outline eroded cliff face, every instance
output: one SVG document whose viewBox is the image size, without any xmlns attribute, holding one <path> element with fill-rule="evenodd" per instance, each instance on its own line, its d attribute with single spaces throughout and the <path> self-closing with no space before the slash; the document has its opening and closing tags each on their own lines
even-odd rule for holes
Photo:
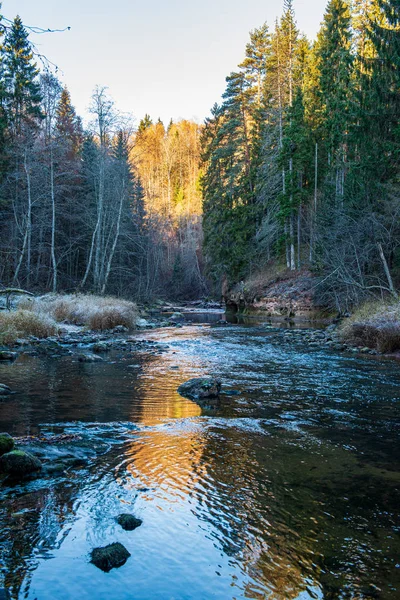
<svg viewBox="0 0 400 600">
<path fill-rule="evenodd" d="M 252 282 L 241 282 L 226 292 L 225 297 L 227 309 L 236 312 L 257 313 L 273 317 L 298 317 L 312 319 L 322 315 L 325 311 L 323 306 L 318 305 L 315 296 L 315 278 L 308 272 L 294 273 L 285 273 L 272 280 L 264 281 L 260 278 Z"/>
</svg>

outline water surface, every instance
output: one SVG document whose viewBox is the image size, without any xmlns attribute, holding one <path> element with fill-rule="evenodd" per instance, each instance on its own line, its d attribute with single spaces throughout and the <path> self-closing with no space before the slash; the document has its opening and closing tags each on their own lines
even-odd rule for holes
<svg viewBox="0 0 400 600">
<path fill-rule="evenodd" d="M 0 404 L 0 428 L 18 436 L 65 432 L 78 434 L 93 445 L 95 455 L 89 465 L 68 472 L 65 476 L 37 480 L 13 489 L 3 488 L 0 522 L 1 576 L 14 598 L 49 599 L 226 600 L 244 598 L 283 600 L 296 599 L 395 599 L 400 597 L 399 490 L 399 414 L 400 380 L 398 363 L 308 347 L 298 331 L 256 324 L 214 327 L 204 323 L 154 331 L 138 336 L 163 343 L 164 353 L 112 351 L 103 363 L 81 364 L 69 356 L 54 358 L 22 356 L 13 364 L 0 365 L 0 381 L 18 391 Z M 219 375 L 226 390 L 238 390 L 238 396 L 222 396 L 220 404 L 202 408 L 176 394 L 178 385 L 192 376 Z M 89 563 L 92 548 L 116 541 L 123 543 L 132 555 L 124 566 L 105 574 Z M 132 512 L 144 522 L 135 532 L 124 532 L 114 521 L 119 512 Z"/>
</svg>

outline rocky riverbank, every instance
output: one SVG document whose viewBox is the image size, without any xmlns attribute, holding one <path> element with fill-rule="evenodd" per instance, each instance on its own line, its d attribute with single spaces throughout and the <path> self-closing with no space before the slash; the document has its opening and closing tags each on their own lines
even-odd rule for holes
<svg viewBox="0 0 400 600">
<path fill-rule="evenodd" d="M 238 283 L 225 293 L 225 300 L 227 309 L 236 312 L 242 312 L 246 314 L 257 314 L 270 317 L 278 317 L 299 318 L 305 320 L 314 320 L 329 316 L 326 307 L 319 305 L 315 295 L 315 278 L 307 271 L 296 273 L 284 271 L 281 275 L 270 277 L 265 275 L 246 281 Z"/>
</svg>

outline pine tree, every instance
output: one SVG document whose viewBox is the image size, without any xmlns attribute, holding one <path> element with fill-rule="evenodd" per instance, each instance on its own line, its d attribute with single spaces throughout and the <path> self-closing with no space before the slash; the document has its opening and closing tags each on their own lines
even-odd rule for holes
<svg viewBox="0 0 400 600">
<path fill-rule="evenodd" d="M 267 69 L 267 63 L 271 48 L 270 36 L 267 24 L 265 22 L 261 27 L 250 32 L 250 41 L 246 46 L 245 60 L 238 66 L 244 71 L 248 89 L 248 94 L 251 100 L 255 101 L 256 106 L 259 107 L 262 100 L 263 83 Z"/>
<path fill-rule="evenodd" d="M 33 55 L 27 32 L 22 23 L 21 19 L 18 15 L 12 23 L 11 28 L 7 31 L 4 48 L 4 76 L 6 91 L 5 105 L 13 135 L 19 134 L 24 124 L 32 125 L 38 122 L 42 116 L 40 105 L 41 100 L 40 87 L 37 79 L 39 71 L 33 59 Z"/>
</svg>

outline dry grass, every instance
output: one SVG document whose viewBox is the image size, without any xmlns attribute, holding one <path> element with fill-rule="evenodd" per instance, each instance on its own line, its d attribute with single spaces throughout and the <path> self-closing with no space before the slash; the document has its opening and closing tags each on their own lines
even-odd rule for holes
<svg viewBox="0 0 400 600">
<path fill-rule="evenodd" d="M 39 338 L 45 338 L 59 333 L 59 323 L 65 323 L 79 325 L 94 330 L 102 331 L 112 329 L 117 326 L 122 325 L 130 329 L 135 327 L 138 311 L 135 303 L 111 297 L 104 297 L 85 295 L 62 295 L 50 294 L 34 299 L 25 299 L 20 302 L 16 311 L 0 311 L 0 345 L 14 345 L 17 339 L 32 336 Z"/>
<path fill-rule="evenodd" d="M 74 295 L 52 295 L 42 296 L 33 302 L 32 310 L 37 313 L 44 313 L 51 316 L 56 322 L 86 326 L 91 329 L 100 331 L 112 329 L 120 324 L 128 328 L 134 328 L 138 313 L 136 304 L 125 300 L 121 300 L 113 297 L 103 297 L 80 294 Z"/>
<path fill-rule="evenodd" d="M 25 338 L 28 336 L 34 336 L 38 338 L 44 338 L 58 334 L 58 327 L 56 322 L 50 317 L 43 314 L 37 314 L 29 310 L 18 308 L 18 310 L 9 312 L 4 311 L 0 312 L 0 344 L 13 345 L 18 338 Z"/>
<path fill-rule="evenodd" d="M 352 316 L 344 322 L 340 329 L 341 338 L 345 341 L 356 346 L 362 346 L 376 349 L 380 352 L 385 353 L 393 352 L 400 349 L 400 302 L 384 302 L 383 301 L 363 304 Z"/>
</svg>

